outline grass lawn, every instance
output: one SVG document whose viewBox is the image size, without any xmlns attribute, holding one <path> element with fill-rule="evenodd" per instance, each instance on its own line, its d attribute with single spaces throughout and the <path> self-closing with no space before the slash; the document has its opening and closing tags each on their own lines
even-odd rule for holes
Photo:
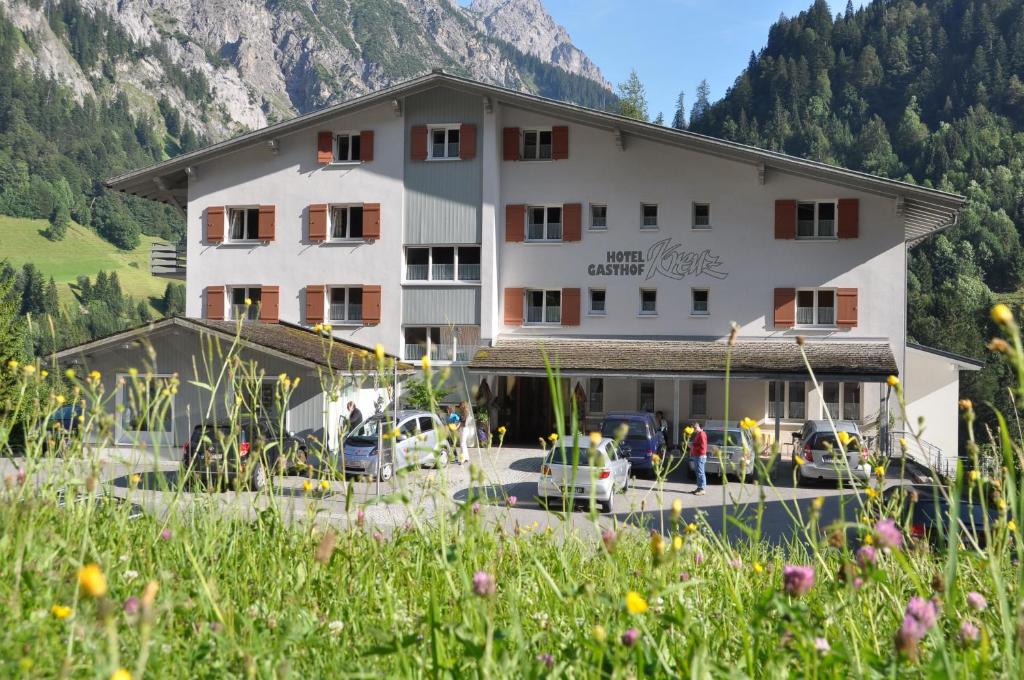
<svg viewBox="0 0 1024 680">
<path fill-rule="evenodd" d="M 123 251 L 99 237 L 94 231 L 72 222 L 64 241 L 52 242 L 41 233 L 49 226 L 46 220 L 0 216 L 0 230 L 3 246 L 0 258 L 9 260 L 13 266 L 20 268 L 25 262 L 33 262 L 41 271 L 47 280 L 51 275 L 58 285 L 58 292 L 62 304 L 71 304 L 75 298 L 70 285 L 75 283 L 77 276 L 84 275 L 94 278 L 100 270 L 117 272 L 124 293 L 153 304 L 153 298 L 161 298 L 168 280 L 152 276 L 149 272 L 149 251 L 151 243 L 160 239 L 142 234 L 139 247 L 132 251 Z"/>
</svg>

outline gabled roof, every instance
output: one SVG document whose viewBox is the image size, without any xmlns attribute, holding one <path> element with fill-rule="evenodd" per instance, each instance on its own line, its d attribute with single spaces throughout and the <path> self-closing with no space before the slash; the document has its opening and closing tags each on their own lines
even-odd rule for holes
<svg viewBox="0 0 1024 680">
<path fill-rule="evenodd" d="M 155 332 L 174 327 L 215 337 L 228 343 L 237 340 L 248 349 L 270 353 L 308 366 L 330 368 L 341 371 L 369 372 L 378 369 L 374 351 L 360 345 L 336 338 L 330 341 L 327 336 L 299 326 L 283 322 L 275 324 L 252 322 L 219 321 L 180 317 L 170 317 L 125 330 L 65 349 L 54 354 L 53 358 L 60 361 L 122 343 L 137 341 Z M 401 370 L 412 369 L 408 364 L 398 364 Z"/>
<path fill-rule="evenodd" d="M 187 201 L 188 170 L 208 160 L 275 139 L 334 118 L 388 102 L 400 116 L 404 98 L 435 87 L 446 87 L 476 94 L 505 105 L 546 113 L 558 118 L 605 129 L 616 135 L 634 136 L 751 164 L 753 171 L 777 170 L 895 199 L 904 219 L 907 241 L 915 242 L 935 231 L 954 225 L 966 199 L 962 196 L 733 142 L 691 132 L 639 121 L 619 115 L 476 81 L 435 70 L 430 73 L 372 93 L 220 142 L 137 171 L 130 172 L 107 180 L 108 188 L 182 207 Z"/>
</svg>

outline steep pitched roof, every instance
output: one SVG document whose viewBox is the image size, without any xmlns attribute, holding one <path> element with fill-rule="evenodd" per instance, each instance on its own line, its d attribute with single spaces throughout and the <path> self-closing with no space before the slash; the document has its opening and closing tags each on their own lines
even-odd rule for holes
<svg viewBox="0 0 1024 680">
<path fill-rule="evenodd" d="M 154 165 L 109 179 L 105 184 L 108 188 L 182 207 L 187 201 L 187 172 L 202 162 L 295 132 L 333 118 L 389 102 L 400 115 L 403 98 L 435 87 L 446 87 L 473 93 L 510 106 L 547 113 L 558 118 L 605 129 L 616 135 L 631 135 L 747 163 L 757 172 L 776 170 L 894 198 L 903 216 L 907 241 L 915 241 L 954 224 L 966 199 L 962 196 L 900 181 L 881 177 L 691 132 L 639 121 L 619 115 L 476 81 L 435 70 L 430 73 L 372 93 L 226 140 Z"/>
</svg>

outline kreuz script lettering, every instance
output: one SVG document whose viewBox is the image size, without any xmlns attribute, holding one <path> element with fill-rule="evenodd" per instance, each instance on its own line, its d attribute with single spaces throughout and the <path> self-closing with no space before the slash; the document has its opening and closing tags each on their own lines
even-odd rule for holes
<svg viewBox="0 0 1024 680">
<path fill-rule="evenodd" d="M 722 264 L 718 256 L 714 255 L 707 249 L 699 252 L 682 250 L 680 243 L 672 244 L 670 239 L 665 239 L 652 245 L 647 253 L 646 261 L 648 266 L 646 279 L 650 279 L 656 274 L 661 274 L 673 279 L 679 280 L 689 276 L 697 277 L 706 275 L 718 279 L 724 279 L 729 275 L 720 269 Z"/>
</svg>

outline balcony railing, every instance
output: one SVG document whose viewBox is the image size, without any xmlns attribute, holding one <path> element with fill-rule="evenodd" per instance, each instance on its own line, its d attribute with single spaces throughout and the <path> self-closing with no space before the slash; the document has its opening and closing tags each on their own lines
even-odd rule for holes
<svg viewBox="0 0 1024 680">
<path fill-rule="evenodd" d="M 331 303 L 329 306 L 329 319 L 332 323 L 357 322 L 362 320 L 362 304 Z M 346 317 L 346 307 L 348 314 Z"/>
<path fill-rule="evenodd" d="M 527 307 L 527 317 L 526 321 L 529 323 L 560 323 L 560 307 L 548 307 L 545 314 L 544 308 L 538 307 Z"/>
<path fill-rule="evenodd" d="M 431 267 L 432 279 L 441 281 L 454 280 L 455 274 L 455 264 L 433 264 Z"/>
<path fill-rule="evenodd" d="M 166 243 L 155 242 L 151 244 L 150 255 L 150 271 L 153 276 L 184 279 L 186 275 L 186 251 L 183 245 L 177 246 Z"/>
<path fill-rule="evenodd" d="M 429 265 L 423 264 L 409 264 L 407 267 L 406 279 L 410 281 L 424 281 L 428 280 L 429 272 Z"/>
<path fill-rule="evenodd" d="M 419 343 L 406 343 L 404 349 L 404 357 L 406 361 L 420 361 L 427 353 L 427 347 Z M 437 361 L 451 361 L 453 354 L 451 345 L 437 344 L 430 344 L 430 359 Z"/>
<path fill-rule="evenodd" d="M 480 264 L 459 264 L 458 269 L 458 279 L 464 281 L 481 281 L 481 268 Z"/>
</svg>

